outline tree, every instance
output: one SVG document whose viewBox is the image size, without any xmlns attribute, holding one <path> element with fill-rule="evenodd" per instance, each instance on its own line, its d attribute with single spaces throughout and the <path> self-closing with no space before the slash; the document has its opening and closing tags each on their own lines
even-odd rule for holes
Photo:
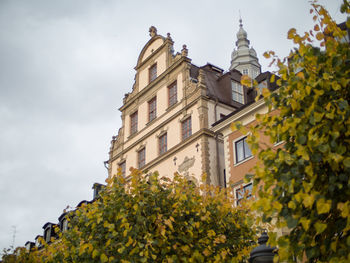
<svg viewBox="0 0 350 263">
<path fill-rule="evenodd" d="M 315 22 L 314 28 L 302 35 L 297 34 L 295 29 L 289 29 L 288 36 L 297 46 L 286 59 L 280 60 L 272 50 L 263 55 L 272 59 L 272 63 L 277 65 L 279 78 L 276 83 L 281 87 L 275 92 L 263 91 L 263 95 L 270 112 L 278 110 L 279 114 L 257 115 L 258 124 L 253 128 L 249 141 L 253 150 L 260 160 L 255 167 L 254 185 L 259 197 L 253 207 L 262 215 L 262 221 L 273 224 L 280 228 L 289 227 L 289 234 L 278 238 L 271 233 L 271 245 L 278 245 L 280 259 L 295 263 L 295 257 L 301 260 L 306 258 L 308 262 L 350 262 L 350 117 L 349 101 L 350 97 L 350 52 L 349 43 L 344 43 L 345 32 L 340 30 L 323 7 L 314 2 L 310 11 Z M 264 147 L 259 142 L 260 133 L 271 137 L 271 141 L 284 140 L 284 146 L 276 150 Z M 350 14 L 349 3 L 345 0 L 340 11 Z M 349 29 L 350 22 L 349 17 L 346 24 Z M 272 76 L 271 81 L 276 81 Z"/>
<path fill-rule="evenodd" d="M 179 175 L 175 175 L 174 180 L 159 177 L 156 173 L 149 176 L 142 175 L 139 171 L 133 170 L 131 182 L 127 182 L 121 176 L 109 181 L 109 185 L 93 203 L 83 206 L 70 215 L 70 229 L 62 234 L 59 239 L 39 250 L 29 253 L 32 258 L 28 258 L 28 253 L 22 253 L 16 258 L 22 262 L 52 262 L 218 262 L 234 262 L 241 261 L 249 255 L 254 232 L 248 221 L 249 217 L 243 206 L 239 208 L 233 208 L 233 196 L 229 193 L 204 184 L 199 187 L 189 182 Z"/>
</svg>

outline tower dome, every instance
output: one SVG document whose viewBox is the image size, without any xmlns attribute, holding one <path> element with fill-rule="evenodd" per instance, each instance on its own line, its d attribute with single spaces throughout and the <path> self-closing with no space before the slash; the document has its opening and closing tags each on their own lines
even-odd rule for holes
<svg viewBox="0 0 350 263">
<path fill-rule="evenodd" d="M 234 69 L 239 70 L 242 74 L 247 75 L 254 78 L 261 73 L 261 66 L 258 60 L 256 51 L 250 46 L 250 42 L 247 37 L 247 33 L 243 27 L 242 18 L 239 21 L 239 29 L 236 35 L 237 36 L 236 47 L 233 51 L 231 55 L 231 63 L 230 70 Z"/>
<path fill-rule="evenodd" d="M 247 33 L 243 28 L 242 19 L 239 20 L 240 24 L 240 28 L 237 34 L 236 35 L 238 40 L 241 39 L 246 39 L 247 37 Z"/>
</svg>

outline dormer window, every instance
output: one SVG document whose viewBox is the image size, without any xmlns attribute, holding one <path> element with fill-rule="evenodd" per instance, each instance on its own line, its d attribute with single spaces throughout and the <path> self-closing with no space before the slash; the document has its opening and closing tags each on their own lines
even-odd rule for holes
<svg viewBox="0 0 350 263">
<path fill-rule="evenodd" d="M 101 191 L 104 187 L 104 185 L 103 184 L 95 183 L 94 184 L 92 188 L 93 190 L 93 199 L 95 199 L 99 197 Z"/>
<path fill-rule="evenodd" d="M 232 82 L 232 100 L 233 100 L 242 104 L 244 104 L 244 99 L 243 88 L 241 84 L 237 82 L 233 81 Z"/>
<path fill-rule="evenodd" d="M 68 221 L 65 217 L 62 222 L 62 232 L 64 232 L 68 230 Z"/>
<path fill-rule="evenodd" d="M 54 228 L 54 224 L 49 222 L 47 223 L 43 226 L 44 232 L 44 239 L 46 243 L 50 243 L 51 242 L 51 238 L 54 238 L 55 236 Z"/>
<path fill-rule="evenodd" d="M 63 232 L 67 230 L 68 230 L 68 224 L 67 213 L 65 212 L 58 218 L 60 231 Z"/>
<path fill-rule="evenodd" d="M 248 69 L 243 69 L 242 72 L 243 75 L 248 75 Z"/>
<path fill-rule="evenodd" d="M 25 247 L 28 252 L 32 250 L 32 249 L 35 245 L 35 243 L 33 242 L 28 241 L 25 243 Z"/>
<path fill-rule="evenodd" d="M 51 228 L 47 228 L 45 231 L 44 235 L 46 243 L 49 243 L 50 242 L 51 234 Z"/>
<path fill-rule="evenodd" d="M 152 65 L 149 69 L 149 82 L 151 82 L 157 78 L 157 65 L 156 63 Z"/>
<path fill-rule="evenodd" d="M 38 249 L 42 248 L 43 244 L 42 246 L 41 241 L 40 239 L 43 237 L 41 235 L 37 235 L 35 238 L 35 245 Z"/>
</svg>

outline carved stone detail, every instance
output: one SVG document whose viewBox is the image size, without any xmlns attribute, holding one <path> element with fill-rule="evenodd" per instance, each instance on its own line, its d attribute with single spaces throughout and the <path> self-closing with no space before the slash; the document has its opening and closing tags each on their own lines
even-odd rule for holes
<svg viewBox="0 0 350 263">
<path fill-rule="evenodd" d="M 153 37 L 157 36 L 157 31 L 156 27 L 152 26 L 149 28 L 149 34 L 153 39 Z"/>
<path fill-rule="evenodd" d="M 187 57 L 188 55 L 188 50 L 186 45 L 183 45 L 183 47 L 181 51 L 181 55 Z"/>
<path fill-rule="evenodd" d="M 184 159 L 184 161 L 178 166 L 178 170 L 180 173 L 186 175 L 184 176 L 188 176 L 188 172 L 189 168 L 193 166 L 195 162 L 195 157 L 190 158 L 186 156 Z"/>
</svg>

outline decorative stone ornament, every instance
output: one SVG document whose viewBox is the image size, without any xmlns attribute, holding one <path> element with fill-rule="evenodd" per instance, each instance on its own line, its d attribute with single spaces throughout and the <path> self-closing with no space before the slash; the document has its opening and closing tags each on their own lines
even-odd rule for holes
<svg viewBox="0 0 350 263">
<path fill-rule="evenodd" d="M 151 34 L 149 34 L 152 38 L 156 36 L 157 35 L 157 31 L 156 27 L 152 26 L 151 26 L 149 30 L 149 33 Z"/>
<path fill-rule="evenodd" d="M 187 57 L 188 55 L 188 50 L 186 45 L 183 45 L 183 47 L 181 51 L 181 55 Z"/>
</svg>

